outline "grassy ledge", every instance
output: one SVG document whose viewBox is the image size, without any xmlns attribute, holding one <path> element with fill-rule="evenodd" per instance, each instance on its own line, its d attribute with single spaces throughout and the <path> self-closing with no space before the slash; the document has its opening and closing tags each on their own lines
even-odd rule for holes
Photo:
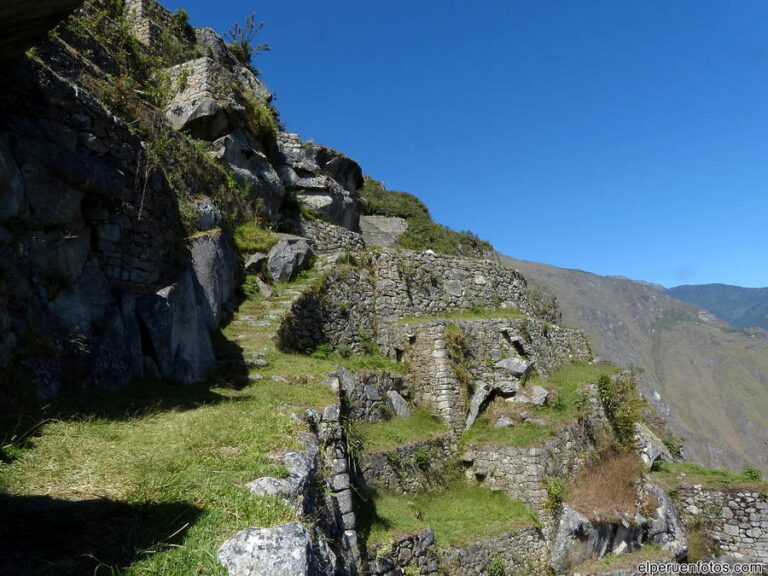
<svg viewBox="0 0 768 576">
<path fill-rule="evenodd" d="M 652 476 L 668 490 L 672 490 L 683 484 L 693 484 L 700 485 L 706 489 L 717 489 L 750 490 L 758 492 L 768 492 L 768 481 L 762 480 L 757 480 L 747 472 L 740 473 L 722 469 L 710 468 L 690 462 L 663 462 L 655 464 Z"/>
<path fill-rule="evenodd" d="M 568 422 L 579 416 L 584 408 L 580 390 L 585 384 L 596 382 L 601 375 L 612 375 L 620 370 L 611 364 L 598 363 L 594 364 L 572 364 L 560 368 L 548 379 L 536 377 L 526 382 L 526 387 L 541 386 L 551 391 L 551 399 L 546 406 L 537 406 L 509 403 L 500 398 L 493 401 L 470 429 L 462 437 L 462 442 L 470 444 L 494 444 L 518 446 L 533 446 L 542 444 L 554 435 L 558 429 Z M 524 421 L 507 428 L 494 428 L 495 421 L 502 415 L 510 416 L 514 420 L 523 411 L 527 412 L 529 417 L 545 421 L 545 426 Z"/>
<path fill-rule="evenodd" d="M 434 416 L 422 408 L 414 408 L 410 417 L 404 418 L 394 418 L 388 421 L 373 423 L 355 423 L 355 430 L 363 440 L 364 450 L 370 452 L 384 451 L 419 440 L 425 440 L 438 437 L 448 432 L 447 426 Z"/>
<path fill-rule="evenodd" d="M 459 547 L 525 528 L 537 525 L 538 521 L 535 513 L 520 501 L 510 499 L 505 493 L 491 491 L 484 487 L 459 482 L 439 491 L 411 496 L 395 496 L 383 493 L 372 494 L 359 514 L 362 532 L 367 535 L 368 544 L 385 544 L 393 541 L 399 537 L 429 527 L 434 531 L 437 544 L 442 547 Z"/>
</svg>

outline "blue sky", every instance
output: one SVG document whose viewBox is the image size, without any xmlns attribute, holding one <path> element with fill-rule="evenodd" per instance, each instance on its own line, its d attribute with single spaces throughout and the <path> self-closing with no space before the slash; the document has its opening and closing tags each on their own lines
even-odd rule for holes
<svg viewBox="0 0 768 576">
<path fill-rule="evenodd" d="M 768 286 L 768 61 L 768 3 L 764 0 L 506 0 L 414 0 L 313 2 L 292 0 L 263 2 L 175 0 L 163 2 L 169 9 L 186 8 L 194 25 L 225 30 L 254 10 L 265 25 L 259 36 L 274 49 L 255 58 L 289 130 L 346 153 L 390 188 L 414 193 L 427 203 L 435 220 L 460 230 L 469 229 L 493 243 L 502 252 L 515 257 L 664 284 L 721 282 L 746 286 Z"/>
</svg>

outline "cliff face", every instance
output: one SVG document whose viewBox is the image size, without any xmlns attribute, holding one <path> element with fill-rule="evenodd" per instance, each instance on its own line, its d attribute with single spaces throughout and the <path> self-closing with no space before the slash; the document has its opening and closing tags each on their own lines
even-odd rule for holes
<svg viewBox="0 0 768 576">
<path fill-rule="evenodd" d="M 355 230 L 358 225 L 356 189 L 362 182 L 360 166 L 338 153 L 283 133 L 278 138 L 270 94 L 250 68 L 239 61 L 212 30 L 193 30 L 183 17 L 147 0 L 112 2 L 96 0 L 89 2 L 32 51 L 2 65 L 0 76 L 7 88 L 0 97 L 0 320 L 0 365 L 4 387 L 14 387 L 21 380 L 39 396 L 52 397 L 68 384 L 118 387 L 146 374 L 187 383 L 207 379 L 215 364 L 209 335 L 233 310 L 241 265 L 230 234 L 240 224 L 256 218 L 277 226 L 285 218 L 280 209 L 287 196 L 304 202 L 331 221 Z M 3 4 L 3 38 L 11 38 L 25 26 L 39 35 L 76 2 L 51 2 L 34 12 L 22 1 Z M 19 19 L 23 14 L 37 16 L 22 27 Z"/>
<path fill-rule="evenodd" d="M 22 54 L 30 47 L 44 38 L 54 26 L 67 16 L 77 7 L 82 4 L 82 0 L 46 0 L 41 2 L 33 0 L 15 0 L 3 3 L 0 7 L 0 22 L 2 22 L 3 35 L 0 41 L 0 61 L 16 58 Z"/>
</svg>

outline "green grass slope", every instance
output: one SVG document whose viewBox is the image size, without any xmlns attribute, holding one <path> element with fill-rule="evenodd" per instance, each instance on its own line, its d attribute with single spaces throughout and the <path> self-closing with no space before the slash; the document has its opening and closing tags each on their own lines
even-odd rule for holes
<svg viewBox="0 0 768 576">
<path fill-rule="evenodd" d="M 645 396 L 667 416 L 672 430 L 683 440 L 685 456 L 708 466 L 723 466 L 737 470 L 751 464 L 768 471 L 768 336 L 761 330 L 746 332 L 714 319 L 693 306 L 670 298 L 651 285 L 622 278 L 608 277 L 503 257 L 507 264 L 519 269 L 532 284 L 546 287 L 556 295 L 562 310 L 564 324 L 584 328 L 598 355 L 621 366 L 632 366 L 644 370 L 639 378 Z M 654 392 L 661 394 L 661 402 L 655 397 Z"/>
<path fill-rule="evenodd" d="M 674 287 L 666 290 L 666 294 L 671 297 L 705 309 L 734 326 L 741 327 L 759 327 L 768 331 L 768 288 L 749 288 L 720 284 L 708 284 L 704 285 L 686 285 Z"/>
</svg>

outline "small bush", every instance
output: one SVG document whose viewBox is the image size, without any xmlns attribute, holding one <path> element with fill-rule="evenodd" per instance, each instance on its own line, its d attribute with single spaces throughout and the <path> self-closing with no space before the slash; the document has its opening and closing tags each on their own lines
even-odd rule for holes
<svg viewBox="0 0 768 576">
<path fill-rule="evenodd" d="M 565 482 L 561 479 L 557 478 L 550 478 L 545 481 L 545 487 L 547 495 L 545 506 L 546 510 L 552 514 L 553 514 L 560 510 L 566 497 L 567 490 Z"/>
<path fill-rule="evenodd" d="M 429 468 L 432 459 L 429 450 L 425 446 L 421 446 L 416 449 L 414 453 L 414 457 L 416 464 L 420 469 L 425 470 Z"/>
<path fill-rule="evenodd" d="M 601 460 L 586 470 L 577 478 L 569 495 L 568 500 L 575 508 L 592 520 L 609 521 L 619 521 L 627 517 L 634 518 L 637 506 L 637 492 L 634 483 L 642 476 L 642 466 L 637 456 L 632 451 L 617 451 L 604 454 Z"/>
<path fill-rule="evenodd" d="M 637 390 L 634 377 L 628 373 L 623 373 L 612 377 L 601 375 L 597 382 L 599 393 L 609 419 L 616 435 L 618 443 L 625 447 L 632 447 L 634 440 L 634 424 L 642 419 L 641 410 L 644 403 Z"/>
<path fill-rule="evenodd" d="M 762 474 L 761 470 L 751 466 L 747 466 L 742 471 L 742 476 L 749 482 L 762 482 Z"/>
</svg>

